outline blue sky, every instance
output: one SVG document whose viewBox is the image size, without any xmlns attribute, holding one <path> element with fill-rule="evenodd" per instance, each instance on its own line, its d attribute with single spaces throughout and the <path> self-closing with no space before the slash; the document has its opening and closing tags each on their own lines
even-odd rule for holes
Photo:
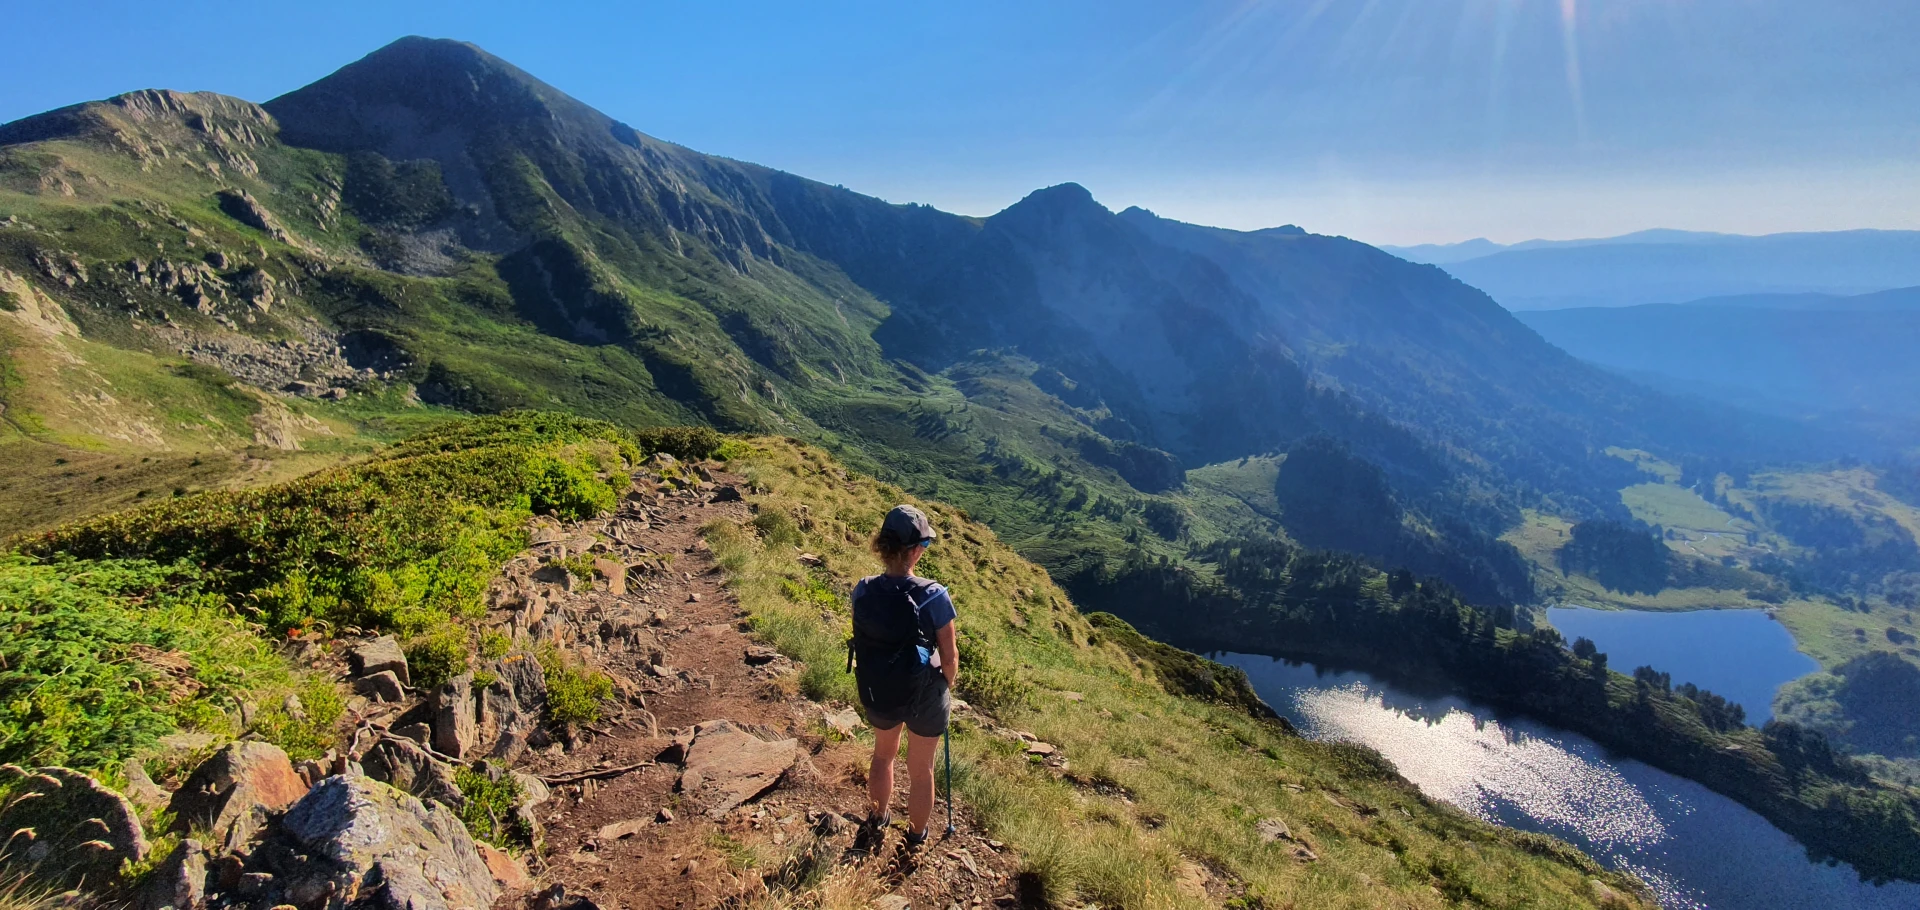
<svg viewBox="0 0 1920 910">
<path fill-rule="evenodd" d="M 142 87 L 213 90 L 261 101 L 311 81 L 405 33 L 470 40 L 642 131 L 712 153 L 756 161 L 886 198 L 987 215 L 1040 186 L 1077 180 L 1113 209 L 1139 204 L 1171 217 L 1244 229 L 1288 222 L 1381 243 L 1598 236 L 1657 226 L 1742 233 L 1920 225 L 1920 3 L 1903 0 L 1323 0 L 1134 2 L 782 3 L 184 3 L 169 5 L 74 1 L 18 4 L 6 16 L 13 39 L 0 59 L 0 120 Z"/>
</svg>

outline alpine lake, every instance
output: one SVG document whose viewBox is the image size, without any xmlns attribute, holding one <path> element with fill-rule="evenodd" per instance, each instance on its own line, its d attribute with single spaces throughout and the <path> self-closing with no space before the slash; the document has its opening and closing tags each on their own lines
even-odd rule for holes
<svg viewBox="0 0 1920 910">
<path fill-rule="evenodd" d="M 1861 881 L 1850 865 L 1813 862 L 1797 841 L 1742 805 L 1689 780 L 1615 754 L 1583 736 L 1443 692 L 1419 691 L 1364 673 L 1257 655 L 1222 652 L 1210 656 L 1245 671 L 1258 694 L 1308 736 L 1361 743 L 1376 749 L 1426 794 L 1489 822 L 1552 835 L 1576 845 L 1612 868 L 1632 871 L 1649 884 L 1666 910 L 1784 910 L 1792 908 L 1920 909 L 1920 885 L 1898 882 L 1880 886 Z M 1787 631 L 1758 610 L 1651 612 L 1551 608 L 1546 617 L 1568 640 L 1589 637 L 1623 673 L 1643 664 L 1671 673 L 1674 683 L 1691 682 L 1742 704 L 1752 725 L 1766 722 L 1778 686 L 1819 667 L 1796 649 Z"/>
</svg>

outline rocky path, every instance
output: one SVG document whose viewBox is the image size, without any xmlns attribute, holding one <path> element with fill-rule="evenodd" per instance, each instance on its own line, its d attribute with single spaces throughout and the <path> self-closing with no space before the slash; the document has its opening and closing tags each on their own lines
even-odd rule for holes
<svg viewBox="0 0 1920 910">
<path fill-rule="evenodd" d="M 611 520 L 540 529 L 533 549 L 507 572 L 496 590 L 494 623 L 552 640 L 614 678 L 619 699 L 601 722 L 578 731 L 578 742 L 528 750 L 516 765 L 555 785 L 535 811 L 544 829 L 545 858 L 533 884 L 503 896 L 496 906 L 662 908 L 729 906 L 820 887 L 847 906 L 966 908 L 1016 902 L 1010 883 L 1014 860 L 961 813 L 959 834 L 908 851 L 901 827 L 872 836 L 857 830 L 864 811 L 867 747 L 858 736 L 856 716 L 841 705 L 835 711 L 795 695 L 797 667 L 751 639 L 746 618 L 702 538 L 701 528 L 714 521 L 746 522 L 752 515 L 730 477 L 702 469 L 699 483 L 677 491 L 655 471 L 638 474 L 635 489 Z M 590 590 L 543 567 L 584 551 L 600 559 Z M 905 817 L 904 788 L 897 794 L 896 819 Z"/>
</svg>

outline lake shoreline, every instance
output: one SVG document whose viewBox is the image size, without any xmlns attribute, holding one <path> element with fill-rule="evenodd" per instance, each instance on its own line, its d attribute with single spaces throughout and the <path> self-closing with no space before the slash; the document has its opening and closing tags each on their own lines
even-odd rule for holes
<svg viewBox="0 0 1920 910">
<path fill-rule="evenodd" d="M 1456 805 L 1483 820 L 1562 838 L 1616 869 L 1642 876 L 1671 910 L 1709 907 L 1746 910 L 1792 905 L 1769 899 L 1772 890 L 1833 906 L 1907 907 L 1920 893 L 1913 884 L 1871 885 L 1854 870 L 1819 864 L 1800 840 L 1737 801 L 1573 731 L 1457 694 L 1418 694 L 1363 670 L 1341 670 L 1322 663 L 1237 651 L 1213 651 L 1209 656 L 1245 674 L 1263 698 L 1306 735 L 1353 742 L 1376 749 L 1428 795 Z"/>
<path fill-rule="evenodd" d="M 1851 864 L 1865 881 L 1920 881 L 1920 831 L 1914 828 L 1912 807 L 1899 812 L 1868 802 L 1894 793 L 1888 788 L 1818 778 L 1826 783 L 1794 785 L 1804 774 L 1823 774 L 1812 766 L 1784 781 L 1760 731 L 1747 728 L 1716 734 L 1711 731 L 1690 732 L 1667 711 L 1644 701 L 1640 710 L 1629 707 L 1648 694 L 1614 673 L 1606 683 L 1604 700 L 1557 698 L 1548 686 L 1509 692 L 1495 686 L 1470 684 L 1415 653 L 1405 653 L 1406 661 L 1393 661 L 1394 655 L 1341 642 L 1312 647 L 1297 638 L 1293 647 L 1274 647 L 1249 635 L 1232 642 L 1190 632 L 1192 625 L 1177 632 L 1146 623 L 1143 632 L 1197 653 L 1230 652 L 1354 668 L 1397 685 L 1440 689 L 1543 724 L 1583 735 L 1612 752 L 1695 782 L 1750 809 L 1799 842 L 1815 860 L 1833 859 Z M 1810 803 L 1799 793 L 1808 785 L 1831 796 Z"/>
</svg>

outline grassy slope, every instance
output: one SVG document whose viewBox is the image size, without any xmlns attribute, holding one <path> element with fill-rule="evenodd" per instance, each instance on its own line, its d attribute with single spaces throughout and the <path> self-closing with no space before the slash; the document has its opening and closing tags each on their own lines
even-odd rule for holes
<svg viewBox="0 0 1920 910">
<path fill-rule="evenodd" d="M 964 773 L 960 786 L 999 836 L 1021 846 L 1024 864 L 1057 896 L 1127 907 L 1205 905 L 1172 885 L 1183 863 L 1197 863 L 1237 883 L 1268 906 L 1337 907 L 1409 906 L 1569 907 L 1593 904 L 1590 878 L 1623 884 L 1557 841 L 1486 826 L 1423 797 L 1373 754 L 1359 748 L 1303 740 L 1237 709 L 1169 695 L 1148 663 L 1125 649 L 1079 614 L 1041 570 L 952 507 L 922 501 L 944 533 L 922 570 L 953 589 L 964 635 L 977 643 L 962 673 L 998 679 L 973 698 L 994 705 L 1000 721 L 1061 746 L 1071 765 L 1064 778 L 1029 760 L 1019 748 L 964 721 L 954 745 Z M 711 538 L 760 632 L 809 666 L 803 686 L 817 697 L 847 699 L 852 689 L 844 672 L 845 594 L 855 579 L 876 569 L 863 544 L 887 506 L 908 498 L 900 489 L 848 473 L 823 453 L 785 440 L 759 438 L 732 460 L 749 477 L 759 515 L 752 530 L 716 526 Z M 1285 844 L 1262 844 L 1253 825 L 1267 816 L 1282 818 L 1321 858 L 1303 865 Z M 793 558 L 801 550 L 824 556 L 825 568 L 809 570 Z"/>
<path fill-rule="evenodd" d="M 1624 890 L 1629 884 L 1558 841 L 1492 827 L 1424 798 L 1370 751 L 1302 740 L 1246 711 L 1244 678 L 1082 616 L 1043 572 L 950 506 L 926 502 L 945 538 L 924 569 L 951 586 L 964 615 L 966 696 L 998 717 L 1060 746 L 1071 763 L 1064 777 L 1027 758 L 1022 747 L 964 721 L 956 742 L 963 793 L 1051 895 L 1130 907 L 1208 906 L 1238 894 L 1246 906 L 1566 907 L 1595 905 L 1594 878 Z M 122 515 L 104 517 L 26 542 L 33 559 L 0 562 L 0 608 L 37 631 L 10 639 L 0 756 L 107 769 L 177 726 L 235 736 L 242 702 L 259 705 L 251 731 L 310 755 L 324 746 L 330 692 L 292 676 L 264 640 L 286 628 L 392 627 L 416 644 L 441 644 L 504 556 L 525 542 L 519 530 L 530 510 L 613 501 L 590 471 L 636 453 L 604 424 L 532 416 L 459 422 L 405 442 L 365 463 L 247 492 L 205 493 Z M 776 438 L 724 447 L 751 482 L 756 521 L 710 528 L 711 538 L 760 633 L 806 662 L 798 686 L 820 699 L 846 699 L 851 684 L 843 670 L 844 598 L 852 580 L 872 567 L 861 545 L 887 504 L 906 498 L 898 489 L 846 471 L 821 451 Z M 95 660 L 27 660 L 47 635 L 78 635 Z M 1278 816 L 1319 859 L 1303 863 L 1290 843 L 1263 843 L 1253 824 Z M 164 662 L 121 660 L 141 647 L 184 651 L 193 662 L 167 677 Z M 275 707 L 289 689 L 301 688 L 311 721 L 296 726 Z M 1179 872 L 1213 878 L 1214 894 L 1205 900 L 1172 884 Z M 555 499 L 554 477 L 575 484 L 585 500 Z M 801 548 L 823 555 L 825 567 L 808 571 L 793 558 Z M 168 700 L 188 679 L 202 688 L 186 703 Z M 139 559 L 184 560 L 204 568 L 158 568 Z M 241 603 L 264 625 L 250 626 L 234 613 Z M 461 653 L 474 647 L 463 632 L 450 642 Z M 1173 683 L 1210 699 L 1169 695 Z M 98 701 L 100 691 L 132 696 Z"/>
</svg>

